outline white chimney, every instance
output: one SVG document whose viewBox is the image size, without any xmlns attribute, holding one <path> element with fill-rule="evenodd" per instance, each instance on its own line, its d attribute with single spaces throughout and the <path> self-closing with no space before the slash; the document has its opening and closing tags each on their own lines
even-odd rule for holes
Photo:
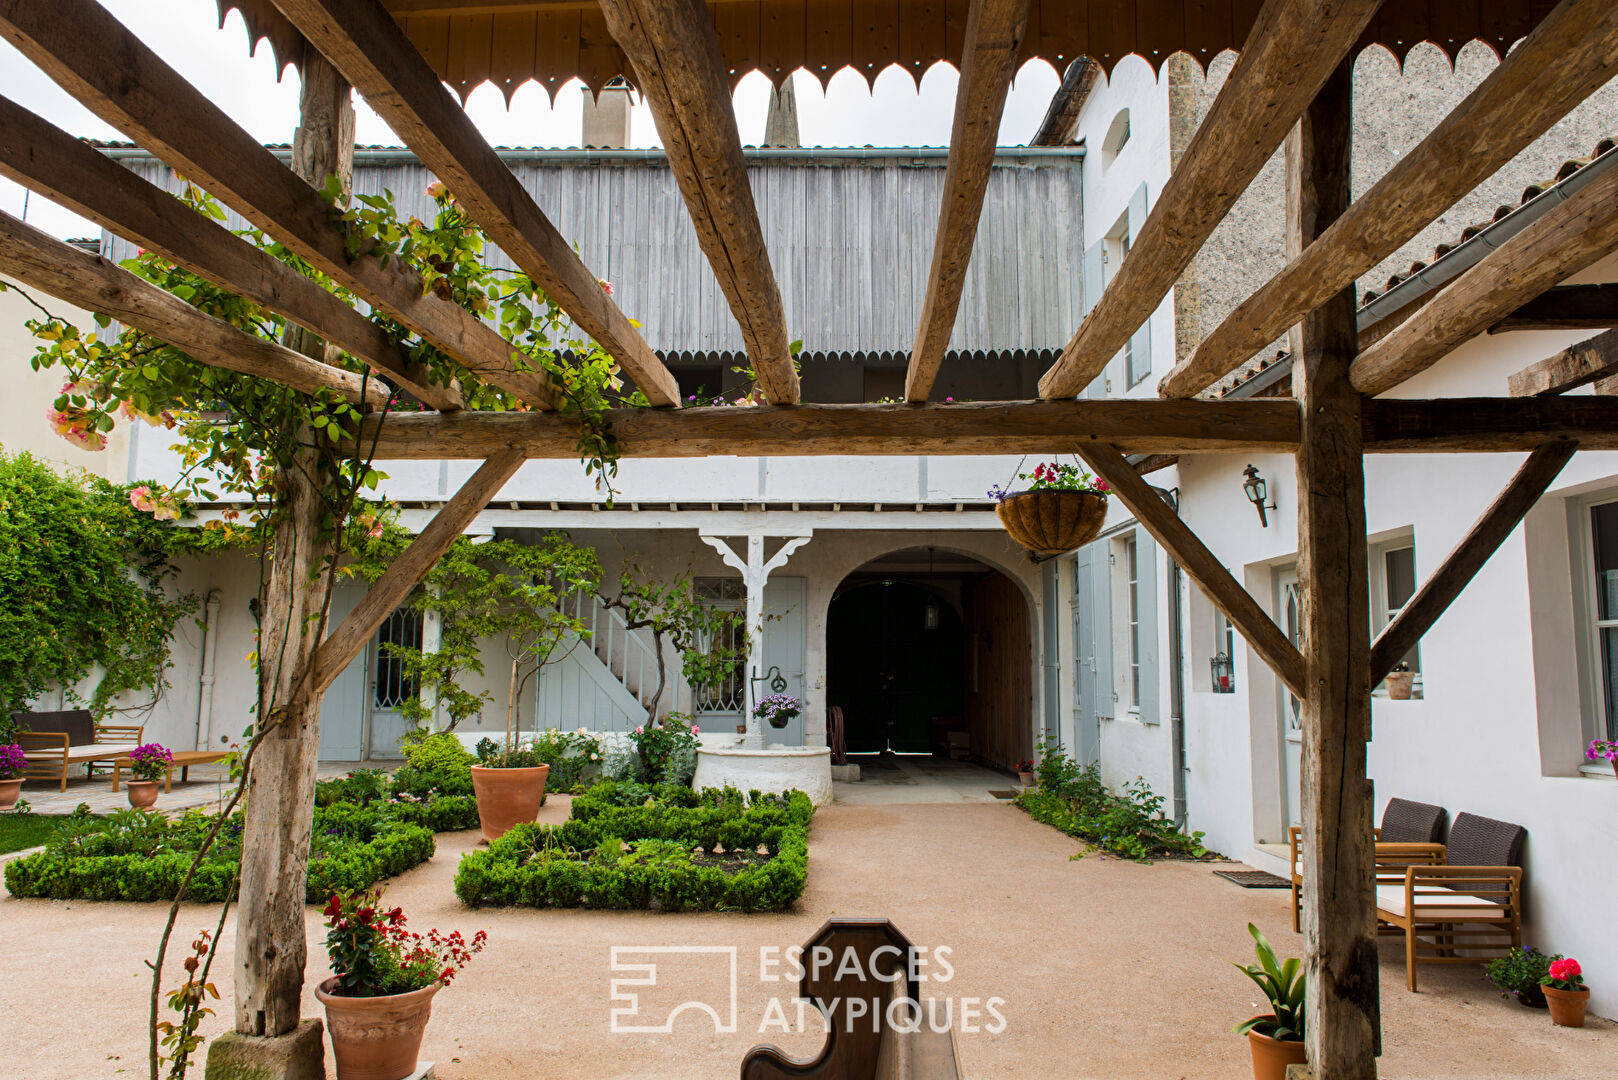
<svg viewBox="0 0 1618 1080">
<path fill-rule="evenodd" d="M 614 79 L 603 88 L 598 97 L 593 97 L 588 87 L 582 89 L 583 116 L 582 143 L 585 149 L 623 149 L 629 145 L 631 109 L 630 89 L 622 79 Z"/>
</svg>

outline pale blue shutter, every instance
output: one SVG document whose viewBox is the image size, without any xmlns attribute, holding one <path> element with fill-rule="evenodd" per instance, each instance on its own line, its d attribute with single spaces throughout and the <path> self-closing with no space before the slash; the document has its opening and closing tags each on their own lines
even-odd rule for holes
<svg viewBox="0 0 1618 1080">
<path fill-rule="evenodd" d="M 1081 317 L 1087 316 L 1096 305 L 1105 287 L 1104 259 L 1105 255 L 1104 242 L 1097 242 L 1085 250 L 1082 263 L 1083 297 Z M 1106 396 L 1105 371 L 1086 388 L 1083 397 L 1097 398 Z"/>
<path fill-rule="evenodd" d="M 1143 723 L 1157 723 L 1161 720 L 1158 672 L 1158 613 L 1159 603 L 1157 545 L 1147 532 L 1136 531 L 1138 578 L 1137 582 L 1140 685 L 1139 716 Z"/>
<path fill-rule="evenodd" d="M 1150 374 L 1152 367 L 1150 321 L 1149 318 L 1132 337 L 1130 343 L 1130 363 L 1127 378 L 1130 386 L 1135 385 Z M 1148 214 L 1147 185 L 1143 182 L 1131 196 L 1128 211 L 1128 231 L 1131 247 Z"/>
<path fill-rule="evenodd" d="M 1109 719 L 1115 717 L 1116 682 L 1114 676 L 1114 658 L 1115 652 L 1113 610 L 1114 568 L 1112 562 L 1112 545 L 1110 541 L 1099 541 L 1092 545 L 1095 551 L 1095 587 L 1092 591 L 1093 625 L 1096 637 L 1094 654 L 1095 658 L 1096 712 L 1098 718 Z"/>
</svg>

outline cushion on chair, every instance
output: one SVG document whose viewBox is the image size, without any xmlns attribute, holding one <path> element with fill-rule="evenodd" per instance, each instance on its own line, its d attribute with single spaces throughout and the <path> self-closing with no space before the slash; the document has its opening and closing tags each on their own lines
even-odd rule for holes
<svg viewBox="0 0 1618 1080">
<path fill-rule="evenodd" d="M 1451 866 L 1522 866 L 1522 850 L 1526 837 L 1526 830 L 1521 826 L 1468 813 L 1462 811 L 1455 819 L 1449 835 L 1446 860 Z"/>
<path fill-rule="evenodd" d="M 90 745 L 96 742 L 95 724 L 92 714 L 87 710 L 69 710 L 52 712 L 17 712 L 11 717 L 20 730 L 38 733 L 68 733 L 70 746 Z"/>
<path fill-rule="evenodd" d="M 1451 895 L 1433 895 L 1430 891 L 1415 895 L 1416 916 L 1423 922 L 1464 921 L 1491 916 L 1490 908 L 1504 917 L 1504 905 L 1488 899 L 1458 892 Z M 1376 888 L 1377 904 L 1379 910 L 1395 916 L 1405 916 L 1405 893 L 1403 885 L 1381 885 Z"/>
<path fill-rule="evenodd" d="M 1384 810 L 1380 828 L 1380 841 L 1392 843 L 1442 843 L 1444 827 L 1448 814 L 1444 807 L 1391 797 Z"/>
</svg>

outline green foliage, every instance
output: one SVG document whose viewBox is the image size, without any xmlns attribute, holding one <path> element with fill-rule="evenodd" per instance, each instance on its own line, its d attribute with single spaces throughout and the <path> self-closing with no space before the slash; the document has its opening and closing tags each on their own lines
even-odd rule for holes
<svg viewBox="0 0 1618 1080">
<path fill-rule="evenodd" d="M 1264 992 L 1271 1005 L 1272 1015 L 1252 1018 L 1238 1025 L 1235 1030 L 1239 1035 L 1255 1030 L 1271 1038 L 1282 1041 L 1303 1041 L 1305 1037 L 1305 974 L 1300 960 L 1292 957 L 1281 963 L 1261 931 L 1250 922 L 1247 929 L 1254 940 L 1258 965 L 1236 965 Z"/>
<path fill-rule="evenodd" d="M 1544 953 L 1530 946 L 1511 948 L 1506 955 L 1492 959 L 1485 965 L 1485 976 L 1504 996 L 1515 995 L 1533 1001 L 1543 1001 L 1543 994 L 1540 988 L 1543 979 L 1548 977 L 1551 963 L 1561 957 Z"/>
<path fill-rule="evenodd" d="M 423 826 L 435 832 L 456 831 L 478 825 L 477 807 L 472 792 L 470 766 L 475 760 L 451 733 L 441 733 L 408 743 L 405 749 L 407 763 L 390 778 L 382 770 L 358 770 L 343 778 L 316 782 L 316 807 L 342 803 L 380 807 L 398 821 Z"/>
<path fill-rule="evenodd" d="M 551 768 L 547 776 L 547 790 L 568 791 L 578 784 L 585 773 L 600 766 L 601 754 L 601 740 L 584 729 L 566 733 L 552 727 L 538 734 L 530 745 L 539 760 Z"/>
<path fill-rule="evenodd" d="M 197 809 L 171 820 L 154 811 L 115 811 L 103 819 L 77 814 L 57 832 L 44 851 L 4 864 L 5 884 L 13 895 L 59 899 L 131 900 L 172 900 L 215 816 Z M 430 829 L 404 820 L 384 804 L 365 807 L 339 803 L 315 809 L 306 894 L 308 902 L 321 902 L 340 889 L 362 889 L 385 877 L 394 876 L 432 857 L 435 842 Z M 195 902 L 221 902 L 231 893 L 239 868 L 242 827 L 239 813 L 227 823 L 192 878 L 188 898 Z"/>
<path fill-rule="evenodd" d="M 654 718 L 632 732 L 630 738 L 639 754 L 638 779 L 665 785 L 687 785 L 695 775 L 699 742 L 697 731 L 683 714 L 670 714 L 660 719 Z"/>
<path fill-rule="evenodd" d="M 183 963 L 188 976 L 183 984 L 169 993 L 167 1000 L 169 1009 L 181 1015 L 179 1022 L 163 1021 L 155 1025 L 165 1052 L 159 1057 L 170 1064 L 168 1080 L 183 1080 L 192 1063 L 192 1057 L 205 1041 L 198 1031 L 203 1020 L 215 1011 L 204 1004 L 207 998 L 219 999 L 217 988 L 206 978 L 211 965 L 212 935 L 204 929 L 192 943 L 191 953 Z"/>
<path fill-rule="evenodd" d="M 139 691 L 156 700 L 168 686 L 170 634 L 181 618 L 196 609 L 195 596 L 169 597 L 164 587 L 174 572 L 167 558 L 181 530 L 134 510 L 127 490 L 87 474 L 64 477 L 26 453 L 15 456 L 0 455 L 0 614 L 0 742 L 10 742 L 11 716 L 48 689 L 57 687 L 101 716 L 121 694 Z M 78 695 L 77 684 L 99 670 L 101 674 L 88 698 Z"/>
<path fill-rule="evenodd" d="M 1162 813 L 1163 800 L 1141 777 L 1125 784 L 1122 793 L 1111 793 L 1102 781 L 1097 763 L 1082 767 L 1069 758 L 1057 742 L 1040 739 L 1040 761 L 1036 769 L 1037 787 L 1020 795 L 1015 802 L 1035 819 L 1088 842 L 1091 848 L 1148 863 L 1153 856 L 1170 855 L 1202 859 L 1210 854 L 1201 842 L 1202 831 L 1187 835 Z"/>
<path fill-rule="evenodd" d="M 0 815 L 0 855 L 42 845 L 48 842 L 58 829 L 69 818 L 61 815 L 39 815 L 27 811 L 20 800 L 12 812 Z"/>
<path fill-rule="evenodd" d="M 663 647 L 665 640 L 680 653 L 685 680 L 693 687 L 715 686 L 739 672 L 745 660 L 745 613 L 705 604 L 696 594 L 695 583 L 690 573 L 664 583 L 644 568 L 631 564 L 621 571 L 617 595 L 601 597 L 606 606 L 622 611 L 629 630 L 645 628 L 651 632 L 660 679 L 648 711 L 655 718 L 667 682 Z"/>
<path fill-rule="evenodd" d="M 801 791 L 775 797 L 754 791 L 745 796 L 733 789 L 699 793 L 674 785 L 609 784 L 601 783 L 574 799 L 571 819 L 559 826 L 520 824 L 484 850 L 464 855 L 455 879 L 456 894 L 467 904 L 679 910 L 784 910 L 801 896 L 807 872 L 808 834 L 814 807 Z"/>
</svg>

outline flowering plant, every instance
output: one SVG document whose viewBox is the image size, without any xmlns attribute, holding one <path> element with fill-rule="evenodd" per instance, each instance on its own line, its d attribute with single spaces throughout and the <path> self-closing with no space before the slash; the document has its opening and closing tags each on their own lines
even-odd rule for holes
<svg viewBox="0 0 1618 1080">
<path fill-rule="evenodd" d="M 474 954 L 483 950 L 488 935 L 479 930 L 468 943 L 458 931 L 444 935 L 434 928 L 425 936 L 408 930 L 402 908 L 382 909 L 380 889 L 333 894 L 325 908 L 328 957 L 337 980 L 339 997 L 375 997 L 401 994 L 424 989 L 439 981 L 448 985 Z"/>
<path fill-rule="evenodd" d="M 766 721 L 773 727 L 779 729 L 785 728 L 801 711 L 802 705 L 799 700 L 787 694 L 774 694 L 761 699 L 755 704 L 754 715 Z"/>
<path fill-rule="evenodd" d="M 688 785 L 694 776 L 700 729 L 683 714 L 671 713 L 636 728 L 628 735 L 638 754 L 636 776 L 650 783 L 668 783 Z"/>
<path fill-rule="evenodd" d="M 1019 489 L 1008 490 L 997 484 L 988 489 L 987 495 L 995 501 L 1002 501 L 1010 495 L 1028 491 L 1055 490 L 1087 492 L 1105 497 L 1110 491 L 1110 486 L 1105 480 L 1095 477 L 1077 465 L 1053 463 L 1039 463 L 1031 473 L 1018 473 L 1016 479 L 1026 481 L 1025 486 Z"/>
<path fill-rule="evenodd" d="M 8 780 L 13 779 L 22 774 L 27 765 L 27 761 L 24 751 L 16 743 L 0 744 L 0 780 Z"/>
<path fill-rule="evenodd" d="M 163 777 L 172 765 L 172 753 L 160 744 L 150 743 L 136 747 L 130 754 L 131 770 L 137 779 L 144 781 L 155 781 Z"/>
<path fill-rule="evenodd" d="M 1590 742 L 1585 756 L 1592 762 L 1603 759 L 1612 763 L 1618 764 L 1618 741 L 1613 740 L 1595 739 Z"/>
<path fill-rule="evenodd" d="M 1564 991 L 1577 991 L 1584 988 L 1582 969 L 1577 960 L 1570 958 L 1558 958 L 1550 963 L 1548 972 L 1540 981 L 1542 985 Z"/>
<path fill-rule="evenodd" d="M 1034 764 L 1032 760 L 1028 759 L 1023 759 L 1015 763 L 1014 768 L 1017 773 L 1032 773 L 1034 770 Z"/>
</svg>

